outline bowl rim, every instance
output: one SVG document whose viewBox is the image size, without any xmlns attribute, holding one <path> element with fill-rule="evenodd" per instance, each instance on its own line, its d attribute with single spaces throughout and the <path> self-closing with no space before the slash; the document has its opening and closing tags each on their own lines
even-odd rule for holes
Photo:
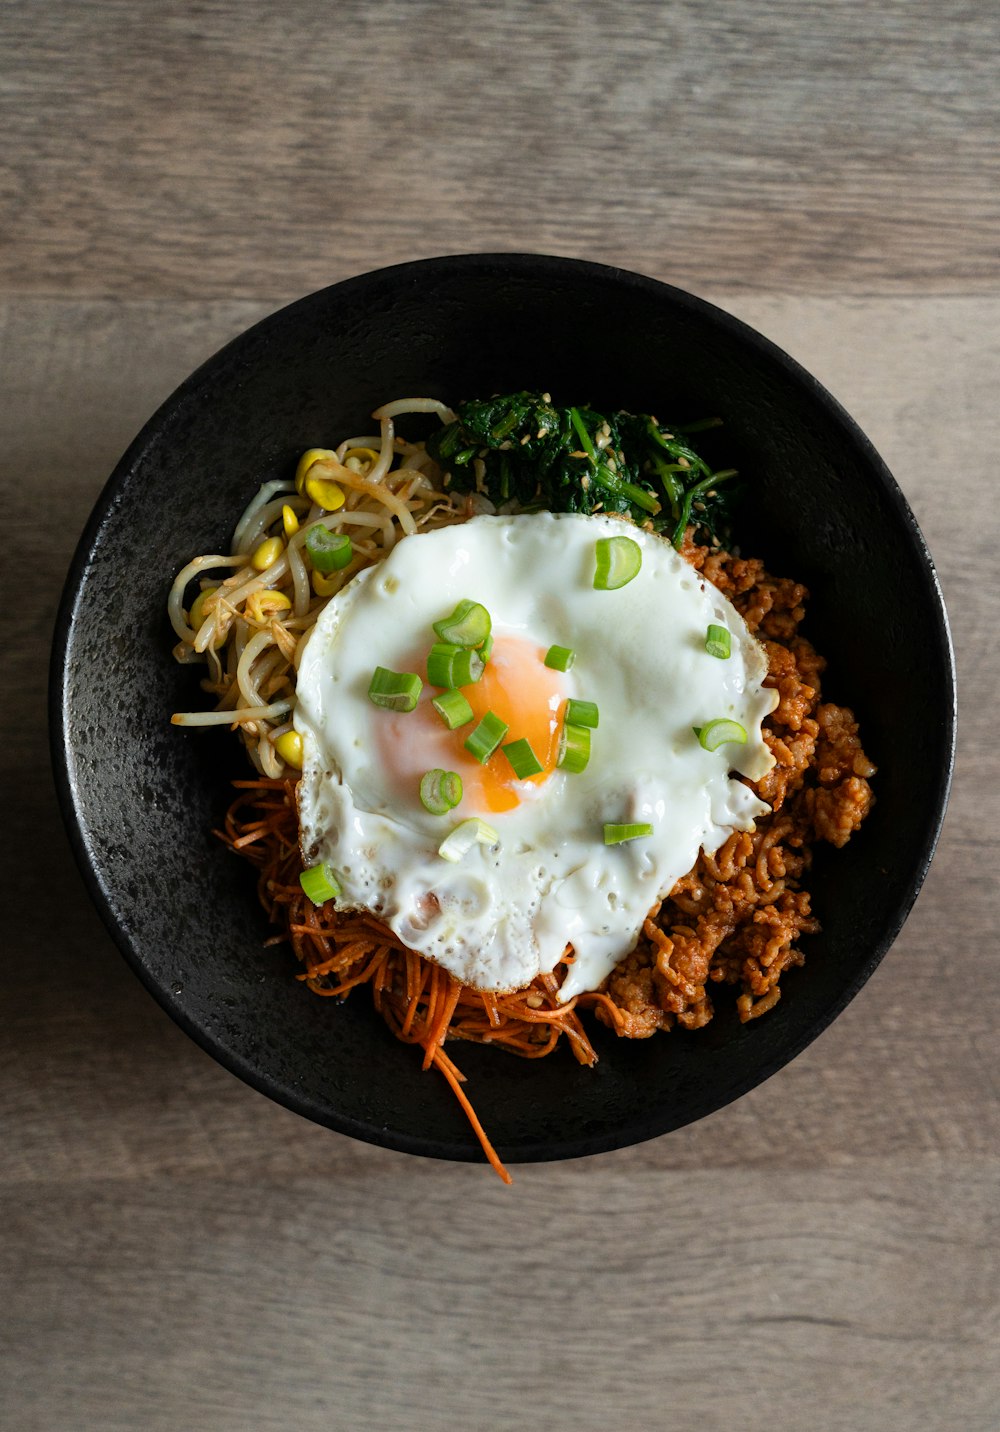
<svg viewBox="0 0 1000 1432">
<path fill-rule="evenodd" d="M 806 369 L 764 334 L 717 305 L 664 281 L 613 265 L 543 253 L 498 251 L 453 254 L 410 260 L 357 274 L 304 295 L 268 313 L 209 355 L 154 411 L 121 456 L 97 496 L 69 564 L 55 620 L 49 667 L 48 698 L 49 741 L 56 796 L 73 855 L 89 896 L 121 955 L 159 1005 L 199 1047 L 244 1083 L 301 1116 L 337 1132 L 396 1151 L 462 1162 L 482 1162 L 478 1141 L 435 1139 L 368 1124 L 318 1105 L 212 1037 L 146 966 L 118 915 L 86 831 L 86 813 L 78 803 L 68 744 L 71 710 L 68 661 L 87 572 L 106 521 L 146 449 L 156 440 L 165 422 L 249 336 L 262 334 L 336 292 L 347 295 L 374 282 L 401 282 L 434 274 L 567 275 L 654 292 L 677 308 L 708 320 L 727 336 L 759 352 L 820 405 L 877 478 L 926 581 L 934 616 L 934 630 L 928 637 L 940 657 L 947 680 L 940 711 L 940 759 L 930 785 L 924 838 L 906 892 L 859 971 L 797 1036 L 721 1092 L 693 1103 L 684 1118 L 663 1127 L 571 1138 L 554 1147 L 497 1148 L 506 1163 L 546 1162 L 581 1157 L 642 1143 L 705 1117 L 759 1086 L 795 1058 L 825 1030 L 860 991 L 896 940 L 919 894 L 937 846 L 947 810 L 955 763 L 957 716 L 956 666 L 950 626 L 936 566 L 908 501 L 875 446 L 839 401 Z"/>
</svg>

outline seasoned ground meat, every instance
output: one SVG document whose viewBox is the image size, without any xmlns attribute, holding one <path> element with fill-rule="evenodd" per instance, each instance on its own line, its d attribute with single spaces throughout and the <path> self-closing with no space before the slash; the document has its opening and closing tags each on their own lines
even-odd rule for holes
<svg viewBox="0 0 1000 1432">
<path fill-rule="evenodd" d="M 824 660 L 798 631 L 809 595 L 803 584 L 769 575 L 761 562 L 693 545 L 688 540 L 682 555 L 732 601 L 767 652 L 769 670 L 766 683 L 779 693 L 779 704 L 764 724 L 765 739 L 775 757 L 775 767 L 752 787 L 772 812 L 758 821 L 754 833 L 734 833 L 713 857 L 702 853 L 695 867 L 647 918 L 636 950 L 616 968 L 602 989 L 622 1016 L 597 1003 L 596 1016 L 623 1036 L 641 1038 L 676 1025 L 697 1029 L 713 1017 L 710 984 L 736 985 L 738 1017 L 745 1022 L 771 1009 L 780 997 L 779 979 L 787 967 L 804 963 L 798 939 L 819 930 L 800 880 L 811 864 L 811 847 L 818 839 L 842 847 L 869 812 L 874 798 L 868 781 L 876 770 L 863 751 L 851 710 L 820 699 Z"/>
</svg>

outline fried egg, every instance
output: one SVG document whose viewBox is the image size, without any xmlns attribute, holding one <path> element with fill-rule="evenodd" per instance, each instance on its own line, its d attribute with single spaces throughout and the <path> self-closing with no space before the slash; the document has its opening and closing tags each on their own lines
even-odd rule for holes
<svg viewBox="0 0 1000 1432">
<path fill-rule="evenodd" d="M 370 910 L 408 945 L 476 989 L 520 989 L 574 952 L 560 998 L 595 988 L 636 944 L 648 910 L 693 866 L 701 849 L 714 853 L 734 830 L 749 830 L 768 809 L 738 777 L 759 778 L 774 764 L 760 728 L 778 695 L 764 686 L 767 658 L 733 606 L 662 538 L 603 516 L 542 513 L 485 517 L 403 539 L 382 563 L 362 571 L 324 608 L 301 652 L 294 723 L 303 740 L 303 769 L 298 791 L 304 863 L 328 862 L 342 888 L 337 907 Z M 375 666 L 425 676 L 434 625 L 468 598 L 484 605 L 492 618 L 493 648 L 480 681 L 462 688 L 475 713 L 471 723 L 450 731 L 430 702 L 439 691 L 425 682 L 415 710 L 381 710 L 367 696 Z M 486 710 L 510 728 L 504 742 L 527 738 L 542 770 L 519 780 L 501 749 L 480 765 L 463 742 Z M 557 765 L 560 732 L 569 698 L 597 704 L 599 716 L 586 769 L 574 773 Z M 594 589 L 597 541 L 626 534 L 641 548 L 641 570 L 616 591 Z M 445 816 L 430 814 L 419 798 L 421 776 L 434 769 L 458 772 L 463 782 L 462 802 Z M 496 834 L 495 844 L 476 843 L 457 863 L 442 858 L 438 848 L 456 824 L 472 816 L 485 820 Z M 720 718 L 743 726 L 747 742 L 705 750 L 695 731 Z M 648 823 L 652 834 L 613 846 L 603 841 L 605 823 Z M 730 656 L 721 659 L 705 650 L 709 624 L 730 632 Z M 544 656 L 553 644 L 573 649 L 576 658 L 566 673 L 547 667 Z"/>
</svg>

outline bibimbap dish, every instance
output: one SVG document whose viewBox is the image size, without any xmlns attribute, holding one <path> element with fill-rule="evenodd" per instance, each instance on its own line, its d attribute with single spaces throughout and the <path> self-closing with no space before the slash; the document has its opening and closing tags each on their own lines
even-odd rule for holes
<svg viewBox="0 0 1000 1432">
<path fill-rule="evenodd" d="M 314 993 L 341 999 L 365 984 L 390 1028 L 449 1079 L 500 1176 L 509 1178 L 473 1111 L 447 1043 L 466 1039 L 538 1059 L 566 1041 L 580 1064 L 596 1063 L 586 1012 L 626 1039 L 706 1024 L 713 1014 L 712 988 L 733 990 L 740 1020 L 751 1021 L 778 1003 L 782 972 L 803 960 L 800 938 L 817 930 L 804 880 L 817 839 L 842 847 L 870 810 L 873 773 L 850 709 L 822 700 L 822 658 L 799 632 L 807 590 L 725 550 L 719 535 L 736 471 L 712 472 L 692 445 L 704 423 L 664 425 L 653 415 L 556 406 L 550 394 L 518 393 L 448 408 L 437 398 L 396 399 L 372 412 L 377 429 L 301 455 L 293 481 L 264 483 L 237 524 L 230 555 L 199 555 L 178 574 L 168 602 L 180 662 L 204 661 L 214 709 L 174 715 L 178 726 L 228 725 L 239 731 L 260 779 L 239 780 L 224 839 L 258 866 L 260 900 L 305 967 L 301 977 Z M 406 416 L 432 412 L 442 425 L 423 443 L 396 435 Z"/>
<path fill-rule="evenodd" d="M 861 435 L 820 388 L 764 340 L 707 305 L 647 280 L 566 260 L 475 256 L 407 266 L 343 284 L 264 321 L 189 380 L 127 454 L 96 512 L 71 573 L 54 660 L 57 771 L 81 862 L 109 924 L 141 976 L 185 1027 L 228 1066 L 300 1111 L 349 1133 L 417 1152 L 504 1162 L 593 1152 L 660 1133 L 724 1103 L 783 1064 L 841 1008 L 878 961 L 913 900 L 936 837 L 950 775 L 953 689 L 947 631 L 930 561 L 898 490 Z M 130 720 L 110 731 L 101 719 L 111 685 L 95 653 L 122 652 L 116 698 Z M 107 601 L 123 559 L 133 585 L 127 609 Z M 176 667 L 154 612 L 166 592 Z M 927 779 L 919 796 L 903 774 L 917 760 Z M 580 346 L 597 323 L 604 345 Z"/>
</svg>

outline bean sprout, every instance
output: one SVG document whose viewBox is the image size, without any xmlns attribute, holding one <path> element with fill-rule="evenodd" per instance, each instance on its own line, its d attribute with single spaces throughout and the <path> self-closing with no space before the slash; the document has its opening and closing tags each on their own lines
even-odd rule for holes
<svg viewBox="0 0 1000 1432">
<path fill-rule="evenodd" d="M 168 615 L 179 642 L 173 652 L 180 663 L 202 662 L 208 669 L 201 688 L 214 700 L 214 710 L 175 713 L 173 723 L 185 727 L 235 726 L 239 729 L 254 766 L 265 775 L 277 778 L 287 770 L 273 743 L 277 737 L 293 728 L 296 670 L 306 637 L 326 604 L 362 570 L 384 559 L 400 538 L 465 520 L 475 508 L 466 495 L 444 491 L 442 473 L 422 443 L 410 443 L 396 437 L 394 420 L 409 413 L 436 414 L 444 423 L 453 420 L 452 410 L 434 398 L 412 398 L 388 403 L 371 415 L 379 422 L 379 433 L 348 438 L 310 468 L 310 475 L 335 483 L 345 495 L 341 508 L 326 512 L 296 492 L 295 482 L 284 478 L 263 482 L 235 525 L 231 554 L 198 556 L 179 572 L 168 597 Z M 352 536 L 353 561 L 341 571 L 317 583 L 305 543 L 310 529 L 320 524 Z M 201 603 L 198 630 L 190 622 L 190 608 L 200 591 L 192 585 L 227 568 L 233 569 Z M 252 566 L 251 556 L 268 536 L 282 539 L 282 554 L 263 572 Z M 282 594 L 289 604 L 276 610 L 247 607 L 248 600 L 264 590 Z M 284 533 L 283 510 L 287 504 L 295 512 L 300 528 L 288 539 Z"/>
</svg>

